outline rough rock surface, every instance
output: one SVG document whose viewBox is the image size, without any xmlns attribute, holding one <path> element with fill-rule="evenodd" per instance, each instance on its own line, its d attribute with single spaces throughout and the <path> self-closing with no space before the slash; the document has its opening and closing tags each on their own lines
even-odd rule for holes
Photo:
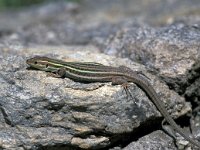
<svg viewBox="0 0 200 150">
<path fill-rule="evenodd" d="M 173 143 L 171 138 L 162 132 L 160 131 L 156 131 L 140 139 L 136 142 L 134 142 L 129 145 L 122 150 L 134 150 L 138 149 L 136 150 L 152 149 L 156 150 L 161 149 L 170 150 L 175 149 L 175 147 L 174 143 Z M 156 141 L 158 142 L 155 142 Z"/>
<path fill-rule="evenodd" d="M 200 126 L 199 101 L 200 93 L 199 89 L 200 81 L 200 24 L 200 0 L 168 0 L 164 1 L 160 0 L 88 0 L 77 3 L 67 3 L 63 1 L 47 3 L 22 10 L 1 12 L 0 17 L 0 148 L 9 149 L 106 149 L 114 150 L 129 149 L 183 149 L 191 146 L 184 139 L 170 131 L 177 140 L 173 140 L 163 132 L 157 130 L 161 129 L 162 117 L 145 93 L 136 84 L 131 84 L 130 89 L 133 99 L 129 98 L 121 86 L 114 86 L 109 83 L 83 83 L 75 82 L 67 78 L 61 79 L 50 77 L 45 72 L 28 69 L 25 60 L 36 55 L 43 55 L 68 61 L 93 61 L 108 65 L 116 66 L 125 65 L 134 70 L 143 72 L 155 89 L 165 104 L 168 111 L 175 119 L 179 117 L 178 123 L 191 130 L 195 138 L 200 139 Z"/>
<path fill-rule="evenodd" d="M 151 125 L 151 122 L 160 120 L 160 115 L 153 104 L 148 98 L 144 92 L 133 83 L 130 88 L 133 99 L 127 96 L 125 92 L 121 86 L 113 86 L 109 83 L 95 83 L 85 84 L 66 79 L 48 77 L 46 73 L 41 71 L 27 69 L 26 59 L 35 55 L 43 55 L 51 57 L 54 52 L 54 58 L 70 61 L 93 61 L 100 62 L 106 65 L 118 66 L 119 65 L 125 65 L 135 70 L 144 72 L 157 92 L 162 98 L 161 100 L 166 103 L 167 108 L 172 115 L 177 117 L 186 113 L 191 110 L 189 103 L 186 103 L 183 98 L 173 91 L 169 90 L 167 86 L 157 78 L 145 71 L 145 67 L 124 59 L 119 59 L 102 54 L 93 54 L 95 47 L 67 47 L 63 48 L 49 47 L 38 47 L 30 49 L 18 49 L 17 51 L 10 49 L 2 49 L 0 74 L 1 88 L 0 92 L 1 124 L 1 147 L 6 148 L 32 148 L 36 147 L 40 148 L 45 146 L 64 145 L 69 148 L 77 147 L 87 149 L 96 149 L 109 146 L 120 140 L 128 134 L 134 133 L 141 125 L 147 124 Z M 81 52 L 82 49 L 92 50 Z"/>
<path fill-rule="evenodd" d="M 186 74 L 189 69 L 193 69 L 191 68 L 200 57 L 200 28 L 196 28 L 192 26 L 188 26 L 183 24 L 176 24 L 171 26 L 156 28 L 148 27 L 135 25 L 135 26 L 123 29 L 118 32 L 106 43 L 107 47 L 104 52 L 122 57 L 128 57 L 133 60 L 141 63 L 147 66 L 152 69 L 157 70 L 160 76 L 168 78 L 168 82 L 172 78 L 182 78 L 183 83 L 187 78 Z M 183 90 L 180 88 L 179 86 L 179 90 Z"/>
</svg>

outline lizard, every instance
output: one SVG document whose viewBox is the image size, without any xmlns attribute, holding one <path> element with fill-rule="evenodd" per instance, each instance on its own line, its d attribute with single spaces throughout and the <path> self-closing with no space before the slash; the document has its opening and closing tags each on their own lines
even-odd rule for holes
<svg viewBox="0 0 200 150">
<path fill-rule="evenodd" d="M 164 103 L 161 101 L 158 95 L 152 85 L 145 79 L 141 76 L 139 72 L 133 70 L 125 66 L 116 67 L 108 66 L 103 65 L 103 64 L 91 62 L 66 62 L 61 60 L 45 57 L 36 56 L 27 60 L 26 63 L 31 67 L 40 70 L 52 73 L 52 76 L 64 78 L 65 77 L 69 78 L 75 81 L 82 82 L 112 82 L 113 85 L 122 85 L 126 87 L 129 83 L 130 82 L 134 83 L 138 86 L 143 90 L 144 90 L 147 95 L 165 119 L 172 127 L 172 128 L 188 141 L 192 144 L 200 148 L 200 143 L 195 140 L 191 138 L 184 132 L 182 128 L 179 127 L 170 115 L 165 107 Z"/>
</svg>

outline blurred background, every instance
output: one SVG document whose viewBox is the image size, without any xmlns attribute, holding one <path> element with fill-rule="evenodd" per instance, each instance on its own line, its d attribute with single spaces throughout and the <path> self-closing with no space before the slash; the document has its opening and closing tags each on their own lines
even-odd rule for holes
<svg viewBox="0 0 200 150">
<path fill-rule="evenodd" d="M 103 48 L 105 40 L 112 34 L 119 30 L 121 28 L 129 26 L 133 26 L 133 24 L 137 24 L 140 26 L 149 26 L 158 27 L 173 24 L 177 22 L 186 24 L 187 25 L 198 25 L 200 21 L 200 0 L 56 0 L 58 1 L 48 0 L 0 0 L 0 42 L 4 42 L 12 44 L 19 44 L 28 46 L 30 44 L 44 44 L 63 45 L 92 44 L 97 46 Z"/>
<path fill-rule="evenodd" d="M 35 4 L 44 2 L 44 0 L 32 0 L 28 1 L 24 0 L 7 0 L 9 1 L 5 0 L 0 0 L 0 8 L 3 9 L 15 8 L 15 9 L 20 7 L 34 5 Z"/>
<path fill-rule="evenodd" d="M 45 2 L 49 2 L 54 0 L 27 0 L 29 1 L 25 0 L 0 0 L 0 6 L 1 10 L 10 9 L 19 9 L 23 7 L 34 6 L 32 5 L 40 4 Z M 71 1 L 78 2 L 78 0 L 64 0 L 67 1 Z"/>
</svg>

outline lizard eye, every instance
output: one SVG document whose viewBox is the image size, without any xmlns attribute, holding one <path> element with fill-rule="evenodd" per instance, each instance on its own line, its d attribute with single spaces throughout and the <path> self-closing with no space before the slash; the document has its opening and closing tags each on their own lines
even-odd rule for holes
<svg viewBox="0 0 200 150">
<path fill-rule="evenodd" d="M 34 64 L 37 64 L 37 61 L 35 61 Z"/>
<path fill-rule="evenodd" d="M 48 64 L 46 64 L 46 69 L 48 66 Z"/>
</svg>

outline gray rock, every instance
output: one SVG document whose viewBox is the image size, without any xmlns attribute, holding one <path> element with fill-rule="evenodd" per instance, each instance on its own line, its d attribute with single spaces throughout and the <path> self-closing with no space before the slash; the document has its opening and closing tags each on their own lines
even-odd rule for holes
<svg viewBox="0 0 200 150">
<path fill-rule="evenodd" d="M 172 116 L 176 118 L 184 115 L 191 111 L 190 103 L 184 100 L 192 101 L 195 116 L 191 120 L 191 128 L 195 138 L 199 138 L 200 132 L 199 122 L 200 118 L 198 107 L 200 94 L 199 87 L 200 83 L 199 74 L 200 21 L 199 0 L 168 0 L 164 1 L 158 0 L 123 0 L 88 0 L 77 3 L 67 3 L 63 1 L 48 3 L 17 11 L 1 12 L 0 17 L 0 148 L 9 149 L 111 149 L 128 149 L 143 148 L 149 142 L 149 149 L 175 149 L 171 139 L 163 133 L 156 131 L 161 121 L 161 116 L 144 92 L 134 84 L 129 87 L 133 98 L 128 97 L 121 86 L 113 86 L 109 83 L 92 83 L 88 84 L 76 82 L 69 79 L 59 79 L 46 76 L 45 72 L 33 70 L 28 70 L 24 60 L 35 55 L 43 55 L 68 61 L 94 61 L 113 66 L 125 65 L 134 70 L 142 71 L 156 90 Z M 177 149 L 189 145 L 186 141 L 177 140 Z M 189 126 L 187 121 L 183 118 L 184 125 Z M 112 56 L 125 57 L 126 59 L 116 58 Z M 146 133 L 140 134 L 145 129 L 149 129 Z M 99 54 L 100 51 L 110 55 Z M 59 45 L 75 45 L 73 46 L 61 46 Z M 39 46 L 44 44 L 52 46 Z M 146 124 L 148 128 L 144 128 Z"/>
<path fill-rule="evenodd" d="M 168 109 L 172 116 L 177 117 L 185 114 L 191 110 L 190 104 L 184 101 L 184 98 L 172 91 L 162 82 L 152 74 L 147 73 L 144 66 L 132 62 L 126 59 L 121 59 L 102 54 L 94 54 L 95 47 L 37 47 L 35 48 L 13 50 L 15 49 L 2 49 L 0 62 L 1 66 L 0 71 L 0 110 L 1 121 L 0 125 L 1 129 L 0 139 L 1 147 L 7 149 L 13 148 L 30 149 L 35 149 L 45 147 L 53 147 L 61 145 L 67 148 L 97 149 L 110 146 L 127 135 L 137 130 L 143 124 L 149 124 L 150 127 L 152 121 L 160 120 L 161 115 L 153 104 L 148 98 L 144 91 L 139 88 L 134 84 L 130 84 L 130 91 L 133 98 L 127 97 L 126 93 L 121 86 L 114 86 L 109 83 L 94 83 L 86 84 L 73 81 L 67 78 L 64 79 L 49 77 L 46 72 L 35 70 L 28 70 L 25 62 L 27 58 L 37 55 L 43 55 L 69 61 L 93 61 L 114 66 L 125 65 L 136 71 L 142 71 L 148 77 L 150 82 L 160 96 L 162 101 L 166 104 Z M 81 51 L 86 48 L 88 51 Z"/>
<path fill-rule="evenodd" d="M 116 33 L 117 34 L 110 38 L 106 44 L 108 46 L 104 51 L 105 53 L 115 55 L 122 57 L 127 57 L 134 61 L 136 61 L 143 64 L 156 72 L 167 81 L 169 85 L 173 86 L 178 92 L 184 93 L 184 85 L 188 81 L 186 75 L 188 70 L 192 69 L 192 67 L 200 57 L 200 42 L 200 32 L 199 28 L 197 28 L 178 23 L 173 25 L 157 28 L 146 26 L 140 26 L 136 25 L 132 27 L 125 28 Z"/>
<path fill-rule="evenodd" d="M 173 142 L 172 138 L 171 138 L 162 132 L 160 131 L 156 131 L 148 135 L 143 137 L 136 142 L 134 142 L 128 145 L 127 147 L 123 148 L 123 150 L 145 150 L 143 149 L 148 150 L 152 150 L 150 149 L 159 150 L 175 150 L 177 149 Z"/>
<path fill-rule="evenodd" d="M 151 1 L 147 0 L 127 0 L 121 1 L 117 0 L 106 0 L 100 1 L 96 0 L 88 1 L 82 1 L 79 3 L 67 3 L 63 1 L 48 3 L 50 4 L 45 4 L 20 11 L 16 11 L 12 13 L 5 12 L 0 14 L 0 38 L 7 40 L 18 41 L 26 45 L 32 43 L 58 45 L 66 44 L 81 45 L 79 44 L 97 43 L 95 41 L 102 43 L 112 34 L 116 33 L 123 25 L 130 21 L 136 23 L 141 22 L 145 24 L 150 24 L 156 26 L 171 24 L 177 21 L 184 20 L 184 23 L 189 24 L 199 24 L 199 12 L 200 4 L 198 0 L 191 0 L 193 1 L 183 0 L 168 1 L 155 0 Z M 182 18 L 187 17 L 187 20 Z"/>
</svg>

